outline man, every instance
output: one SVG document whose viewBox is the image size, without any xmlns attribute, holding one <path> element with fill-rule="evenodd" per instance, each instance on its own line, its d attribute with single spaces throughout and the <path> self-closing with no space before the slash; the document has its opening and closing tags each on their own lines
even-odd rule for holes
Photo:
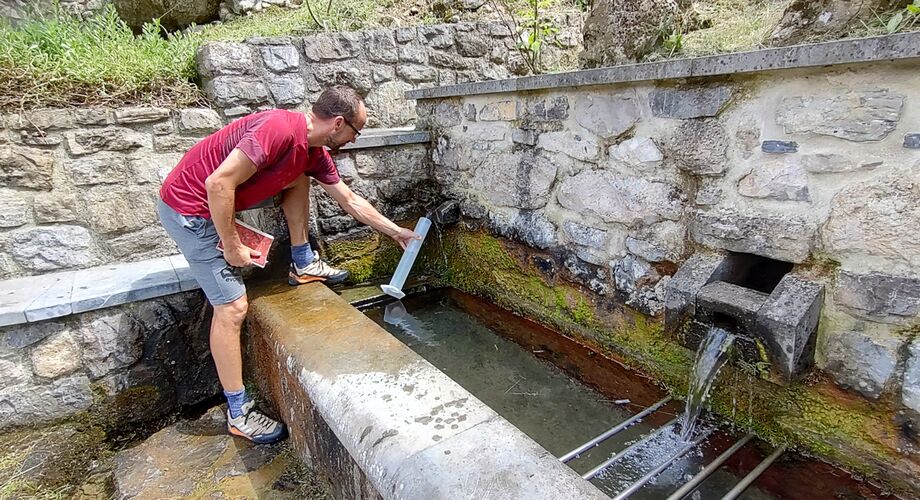
<svg viewBox="0 0 920 500">
<path fill-rule="evenodd" d="M 246 292 L 239 270 L 261 255 L 242 243 L 234 225 L 234 214 L 283 191 L 282 208 L 290 232 L 292 261 L 288 281 L 293 285 L 314 281 L 340 282 L 348 273 L 329 267 L 310 246 L 307 234 L 310 182 L 311 177 L 354 218 L 395 239 L 403 248 L 417 235 L 413 231 L 401 228 L 385 217 L 342 182 L 327 147 L 334 153 L 343 145 L 355 141 L 367 121 L 367 112 L 362 98 L 352 88 L 337 86 L 324 91 L 307 114 L 284 110 L 269 110 L 241 118 L 202 140 L 187 152 L 162 184 L 158 209 L 162 225 L 175 241 L 188 262 L 190 270 L 214 308 L 210 331 L 211 352 L 228 405 L 228 431 L 261 444 L 277 441 L 286 435 L 285 426 L 256 410 L 243 386 L 240 330 L 248 308 Z M 216 246 L 223 242 L 223 254 Z"/>
</svg>

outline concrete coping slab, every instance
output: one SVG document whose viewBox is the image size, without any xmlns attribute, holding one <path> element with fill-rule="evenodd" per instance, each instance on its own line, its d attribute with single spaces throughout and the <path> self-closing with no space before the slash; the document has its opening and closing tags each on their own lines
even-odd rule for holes
<svg viewBox="0 0 920 500">
<path fill-rule="evenodd" d="M 405 93 L 406 99 L 431 99 L 473 95 L 502 93 L 657 80 L 725 75 L 778 70 L 920 58 L 920 31 L 900 34 L 808 44 L 718 55 L 653 62 L 499 80 L 485 81 L 410 90 Z"/>
<path fill-rule="evenodd" d="M 294 288 L 270 283 L 253 290 L 249 315 L 250 332 L 265 346 L 256 357 L 287 372 L 281 393 L 270 395 L 297 436 L 297 426 L 311 423 L 298 421 L 294 408 L 307 406 L 322 419 L 383 499 L 423 498 L 428 499 L 477 498 L 528 499 L 556 499 L 563 498 L 602 499 L 608 497 L 502 417 L 323 284 L 313 283 Z M 295 447 L 308 445 L 294 439 Z"/>
<path fill-rule="evenodd" d="M 367 129 L 363 130 L 360 137 L 352 144 L 347 144 L 340 149 L 342 150 L 354 150 L 405 145 L 430 143 L 431 137 L 430 132 L 423 130 L 417 130 L 413 127 L 405 127 L 403 128 L 389 128 Z"/>
<path fill-rule="evenodd" d="M 0 327 L 41 321 L 124 304 L 196 289 L 198 285 L 189 273 L 188 264 L 181 254 L 129 263 L 122 263 L 79 270 L 19 278 L 0 281 Z"/>
</svg>

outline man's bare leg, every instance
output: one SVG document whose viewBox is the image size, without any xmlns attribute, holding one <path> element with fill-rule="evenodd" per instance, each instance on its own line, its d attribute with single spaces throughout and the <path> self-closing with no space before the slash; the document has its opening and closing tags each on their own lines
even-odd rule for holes
<svg viewBox="0 0 920 500">
<path fill-rule="evenodd" d="M 210 339 L 211 351 L 224 392 L 237 392 L 243 389 L 241 348 L 240 331 L 248 309 L 248 300 L 245 293 L 242 297 L 228 304 L 214 306 L 214 314 L 211 322 Z"/>
</svg>

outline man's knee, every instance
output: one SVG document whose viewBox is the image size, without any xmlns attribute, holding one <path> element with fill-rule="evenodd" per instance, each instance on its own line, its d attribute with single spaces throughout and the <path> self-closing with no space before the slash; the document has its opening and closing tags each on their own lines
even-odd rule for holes
<svg viewBox="0 0 920 500">
<path fill-rule="evenodd" d="M 248 300 L 246 295 L 244 295 L 230 303 L 217 306 L 215 306 L 214 311 L 215 314 L 219 319 L 232 322 L 237 324 L 241 324 L 245 318 L 248 311 Z"/>
</svg>

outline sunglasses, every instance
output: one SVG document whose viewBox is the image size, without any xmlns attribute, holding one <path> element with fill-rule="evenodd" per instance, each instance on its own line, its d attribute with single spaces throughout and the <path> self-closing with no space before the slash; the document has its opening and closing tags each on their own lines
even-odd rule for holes
<svg viewBox="0 0 920 500">
<path fill-rule="evenodd" d="M 343 116 L 342 116 L 344 123 L 348 125 L 354 132 L 355 134 L 355 138 L 357 138 L 361 136 L 361 132 L 348 120 Z"/>
</svg>

